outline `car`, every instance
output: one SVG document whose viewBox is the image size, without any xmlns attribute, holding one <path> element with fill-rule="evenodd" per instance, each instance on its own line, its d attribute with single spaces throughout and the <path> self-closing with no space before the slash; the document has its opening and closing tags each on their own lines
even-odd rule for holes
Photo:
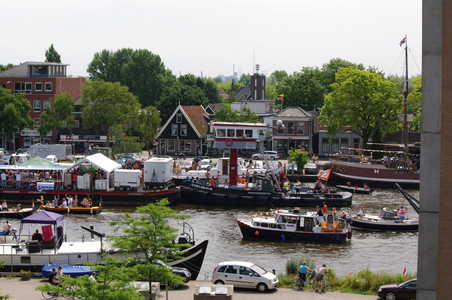
<svg viewBox="0 0 452 300">
<path fill-rule="evenodd" d="M 24 146 L 22 147 L 18 149 L 17 149 L 16 153 L 27 153 L 30 148 L 30 146 Z"/>
<path fill-rule="evenodd" d="M 234 285 L 234 287 L 247 288 L 254 288 L 261 292 L 265 292 L 268 290 L 277 288 L 279 281 L 276 275 L 253 263 L 240 261 L 226 261 L 224 262 L 220 262 L 213 272 L 212 277 L 212 283 L 217 284 L 227 284 Z"/>
<path fill-rule="evenodd" d="M 264 151 L 262 155 L 262 153 L 259 153 L 253 154 L 252 158 L 256 160 L 259 159 L 264 159 L 264 158 L 273 160 L 278 159 L 280 158 L 277 152 L 275 151 Z"/>
<path fill-rule="evenodd" d="M 316 166 L 318 165 L 313 163 L 309 163 L 305 165 L 304 169 L 304 173 L 307 174 L 314 174 L 314 175 L 318 174 L 319 170 L 318 166 Z"/>
<path fill-rule="evenodd" d="M 174 154 L 174 158 L 177 159 L 181 159 L 185 160 L 186 158 L 186 156 L 184 152 L 177 152 Z"/>
<path fill-rule="evenodd" d="M 118 163 L 122 165 L 127 165 L 128 163 L 132 163 L 132 164 L 136 162 L 137 161 L 142 161 L 142 159 L 139 155 L 132 153 L 126 153 L 122 155 L 122 157 L 117 160 L 117 164 Z"/>
<path fill-rule="evenodd" d="M 212 160 L 208 159 L 204 159 L 200 161 L 198 165 L 198 170 L 205 170 L 209 171 L 212 167 Z"/>
<path fill-rule="evenodd" d="M 203 160 L 204 159 L 210 159 L 210 157 L 208 156 L 198 156 L 194 158 L 193 161 L 196 161 L 194 162 L 199 163 L 199 161 Z"/>
<path fill-rule="evenodd" d="M 192 162 L 188 161 L 183 162 L 180 166 L 181 171 L 183 169 L 185 169 L 186 171 L 191 170 L 192 170 Z"/>
<path fill-rule="evenodd" d="M 382 298 L 387 300 L 404 299 L 416 299 L 417 278 L 415 278 L 400 284 L 392 284 L 380 286 L 377 292 L 378 296 Z"/>
</svg>

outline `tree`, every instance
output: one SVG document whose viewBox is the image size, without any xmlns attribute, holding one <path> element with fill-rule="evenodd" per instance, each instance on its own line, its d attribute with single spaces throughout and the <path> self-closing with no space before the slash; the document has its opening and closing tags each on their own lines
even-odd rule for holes
<svg viewBox="0 0 452 300">
<path fill-rule="evenodd" d="M 240 83 L 244 86 L 250 86 L 251 84 L 251 76 L 248 72 L 248 74 L 242 73 L 238 82 L 239 83 Z"/>
<path fill-rule="evenodd" d="M 327 136 L 333 137 L 346 126 L 350 126 L 352 131 L 360 135 L 363 140 L 363 147 L 367 149 L 367 143 L 373 136 L 377 130 L 381 130 L 381 136 L 383 137 L 389 134 L 395 134 L 399 129 L 400 122 L 399 117 L 402 106 L 401 96 L 397 90 L 397 85 L 394 81 L 384 79 L 382 75 L 350 67 L 348 68 L 341 68 L 336 74 L 336 83 L 332 84 L 332 92 L 325 97 L 325 103 L 322 109 L 319 117 L 321 126 L 327 126 Z"/>
<path fill-rule="evenodd" d="M 108 130 L 114 125 L 124 125 L 129 124 L 138 113 L 140 106 L 137 98 L 129 92 L 127 86 L 122 86 L 117 81 L 116 83 L 106 82 L 102 80 L 97 80 L 82 88 L 83 120 L 83 128 L 91 128 L 99 125 Z M 107 132 L 107 140 L 111 134 Z"/>
<path fill-rule="evenodd" d="M 42 121 L 37 130 L 42 138 L 46 136 L 48 132 L 53 131 L 54 141 L 56 144 L 59 130 L 66 125 L 69 130 L 71 130 L 74 123 L 75 117 L 72 113 L 75 107 L 75 103 L 72 97 L 69 93 L 65 92 L 65 93 L 59 95 L 54 99 L 50 99 L 50 106 L 46 106 L 40 116 Z"/>
<path fill-rule="evenodd" d="M 130 92 L 138 97 L 139 102 L 144 106 L 153 105 L 160 99 L 164 89 L 164 77 L 166 73 L 165 67 L 159 56 L 145 49 L 134 50 L 129 48 L 124 48 L 115 52 L 104 50 L 95 54 L 93 59 L 88 66 L 87 71 L 92 79 L 99 79 L 112 82 L 118 82 L 128 87 Z"/>
<path fill-rule="evenodd" d="M 34 123 L 29 114 L 31 107 L 30 103 L 22 94 L 18 94 L 12 95 L 10 90 L 0 87 L 0 130 L 3 135 L 3 143 L 5 143 L 5 137 L 9 137 L 15 132 L 21 131 L 23 128 L 31 126 Z M 6 145 L 2 145 L 4 149 Z"/>
<path fill-rule="evenodd" d="M 276 98 L 278 95 L 276 91 L 276 87 L 272 85 L 268 84 L 266 84 L 266 94 L 267 98 L 272 99 L 276 99 Z"/>
<path fill-rule="evenodd" d="M 61 63 L 61 58 L 57 51 L 55 49 L 52 43 L 48 50 L 46 50 L 45 54 L 46 58 L 45 62 L 48 62 Z"/>
<path fill-rule="evenodd" d="M 6 65 L 1 65 L 0 63 L 0 72 L 2 72 L 12 68 L 16 66 L 16 65 L 10 63 Z"/>
<path fill-rule="evenodd" d="M 182 278 L 168 270 L 155 264 L 158 260 L 167 261 L 173 258 L 177 257 L 182 248 L 188 245 L 173 243 L 177 236 L 177 229 L 172 228 L 167 222 L 169 219 L 182 220 L 189 218 L 189 216 L 183 215 L 179 215 L 169 207 L 167 198 L 160 201 L 136 208 L 138 213 L 142 215 L 137 219 L 133 218 L 130 213 L 124 213 L 124 220 L 113 221 L 109 224 L 114 227 L 114 232 L 122 232 L 122 235 L 117 235 L 109 236 L 108 239 L 113 242 L 113 246 L 118 248 L 120 252 L 134 256 L 138 262 L 136 266 L 138 272 L 143 278 L 147 278 L 150 286 L 152 281 L 158 279 L 158 281 L 166 280 L 174 285 L 179 285 L 183 284 Z"/>
<path fill-rule="evenodd" d="M 240 112 L 234 109 L 232 109 L 231 104 L 227 103 L 223 103 L 220 110 L 215 113 L 215 120 L 217 121 L 234 122 L 247 122 L 256 123 L 260 121 L 258 116 L 248 108 L 243 108 Z"/>
<path fill-rule="evenodd" d="M 124 124 L 114 124 L 109 127 L 108 135 L 113 139 L 113 144 L 111 148 L 111 152 L 112 156 L 116 156 L 117 154 L 142 152 L 144 145 L 143 143 L 140 143 L 140 136 L 135 136 L 131 134 L 131 130 L 127 131 L 125 128 Z"/>
<path fill-rule="evenodd" d="M 299 149 L 292 149 L 288 151 L 289 156 L 288 157 L 288 161 L 289 163 L 294 162 L 298 165 L 298 169 L 300 170 L 304 168 L 304 167 L 309 161 L 308 152 L 304 151 L 302 151 Z"/>
<path fill-rule="evenodd" d="M 73 297 L 73 299 L 100 300 L 126 300 L 131 299 L 135 300 L 143 299 L 139 292 L 129 283 L 136 278 L 136 269 L 128 267 L 129 261 L 125 259 L 123 260 L 118 260 L 108 255 L 104 255 L 100 263 L 91 266 L 97 272 L 96 281 L 92 281 L 88 279 L 88 275 L 82 276 L 75 278 L 69 277 L 65 277 L 65 282 L 61 285 L 51 285 L 48 283 L 36 287 L 36 290 L 61 294 L 66 296 L 65 298 Z M 65 286 L 71 284 L 77 288 L 70 290 L 65 289 Z"/>
<path fill-rule="evenodd" d="M 276 85 L 280 83 L 287 77 L 288 77 L 288 73 L 286 71 L 282 70 L 278 71 L 279 70 L 275 70 L 270 76 L 267 81 L 267 83 L 269 83 L 273 85 Z"/>
<path fill-rule="evenodd" d="M 409 94 L 408 99 L 408 106 L 412 105 L 412 110 L 415 115 L 411 122 L 412 124 L 412 129 L 420 129 L 421 125 L 422 99 L 422 78 L 423 77 L 419 76 L 413 79 L 413 89 L 412 93 Z"/>
<path fill-rule="evenodd" d="M 150 156 L 150 151 L 153 146 L 154 137 L 156 136 L 157 132 L 157 127 L 161 122 L 160 113 L 156 108 L 152 106 L 148 106 L 143 109 L 141 109 L 139 113 L 138 118 L 134 120 L 134 128 L 137 128 L 140 134 L 140 139 L 144 145 L 145 149 L 147 149 Z"/>
</svg>

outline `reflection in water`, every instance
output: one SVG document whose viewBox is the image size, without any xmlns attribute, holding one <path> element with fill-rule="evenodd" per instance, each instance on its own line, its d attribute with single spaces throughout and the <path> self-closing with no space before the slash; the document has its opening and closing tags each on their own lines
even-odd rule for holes
<svg viewBox="0 0 452 300">
<path fill-rule="evenodd" d="M 283 273 L 287 259 L 302 256 L 309 256 L 316 260 L 318 269 L 322 263 L 326 263 L 328 268 L 332 268 L 338 275 L 343 276 L 350 272 L 356 273 L 367 268 L 374 272 L 383 271 L 390 273 L 401 273 L 405 267 L 411 272 L 415 272 L 417 268 L 417 257 L 418 233 L 365 232 L 353 231 L 352 241 L 345 244 L 306 244 L 244 240 L 232 214 L 232 209 L 240 217 L 253 213 L 270 211 L 268 207 L 245 207 L 235 208 L 227 206 L 221 207 L 182 204 L 171 207 L 180 213 L 192 216 L 187 222 L 195 229 L 195 239 L 201 241 L 205 239 L 210 240 L 203 266 L 198 279 L 211 279 L 211 275 L 218 262 L 225 260 L 240 260 L 253 262 L 269 270 L 275 269 L 277 273 Z M 121 218 L 124 212 L 135 214 L 135 209 L 128 207 L 106 207 L 102 213 L 94 216 L 82 215 L 66 215 L 66 228 L 68 240 L 81 240 L 82 236 L 89 239 L 89 233 L 79 227 L 93 225 L 96 231 L 112 234 L 109 222 Z M 378 214 L 383 207 L 394 208 L 403 205 L 407 210 L 407 217 L 418 217 L 416 213 L 397 190 L 378 189 L 371 195 L 353 195 L 353 205 L 349 209 L 354 213 L 358 212 L 359 206 L 363 205 L 367 214 Z M 412 195 L 418 199 L 420 193 L 416 190 L 407 190 Z M 14 219 L 11 223 L 14 228 L 19 228 L 19 221 Z M 182 228 L 175 221 L 170 223 L 176 228 Z"/>
</svg>

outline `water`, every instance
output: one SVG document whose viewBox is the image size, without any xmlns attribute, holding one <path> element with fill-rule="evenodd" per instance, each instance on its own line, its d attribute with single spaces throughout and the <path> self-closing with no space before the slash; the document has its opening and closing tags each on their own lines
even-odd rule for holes
<svg viewBox="0 0 452 300">
<path fill-rule="evenodd" d="M 244 240 L 232 214 L 233 209 L 238 217 L 243 217 L 249 214 L 269 211 L 269 207 L 245 207 L 235 208 L 228 206 L 213 206 L 181 204 L 172 206 L 178 213 L 193 216 L 187 222 L 192 226 L 195 232 L 195 239 L 201 241 L 205 239 L 209 239 L 209 244 L 202 269 L 198 279 L 211 279 L 211 275 L 218 262 L 226 260 L 234 260 L 251 261 L 269 270 L 275 269 L 277 273 L 285 273 L 285 264 L 290 257 L 309 256 L 317 262 L 317 268 L 326 263 L 328 268 L 332 268 L 339 277 L 366 269 L 376 272 L 401 273 L 406 266 L 407 271 L 415 272 L 417 268 L 418 233 L 373 232 L 353 231 L 352 241 L 345 244 L 308 244 Z M 127 207 L 106 207 L 100 215 L 67 215 L 65 219 L 68 240 L 81 240 L 83 233 L 86 240 L 90 234 L 79 227 L 93 225 L 95 230 L 109 234 L 113 233 L 108 222 L 122 218 L 124 212 L 135 213 L 135 208 Z M 385 189 L 376 189 L 372 195 L 354 195 L 351 212 L 358 213 L 360 205 L 364 206 L 366 214 L 379 214 L 383 207 L 394 208 L 403 205 L 407 210 L 407 217 L 412 218 L 418 217 L 414 210 L 397 190 Z M 419 190 L 407 190 L 414 198 L 419 199 Z M 12 227 L 19 228 L 19 220 L 12 220 Z M 173 228 L 182 228 L 176 222 L 172 221 Z"/>
</svg>

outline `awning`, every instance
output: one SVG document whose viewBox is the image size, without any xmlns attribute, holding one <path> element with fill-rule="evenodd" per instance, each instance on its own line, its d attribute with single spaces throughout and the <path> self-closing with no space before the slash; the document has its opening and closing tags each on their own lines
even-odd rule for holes
<svg viewBox="0 0 452 300">
<path fill-rule="evenodd" d="M 83 139 L 67 139 L 65 140 L 60 140 L 60 143 L 75 142 L 79 142 L 96 143 L 106 143 L 106 139 L 89 139 L 91 140 Z"/>
</svg>

